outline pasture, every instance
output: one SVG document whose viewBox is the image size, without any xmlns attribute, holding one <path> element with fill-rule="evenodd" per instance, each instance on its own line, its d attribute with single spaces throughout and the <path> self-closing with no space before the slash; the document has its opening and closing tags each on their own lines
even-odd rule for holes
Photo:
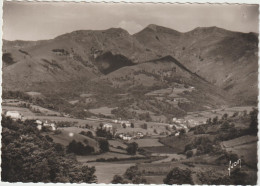
<svg viewBox="0 0 260 186">
<path fill-rule="evenodd" d="M 239 157 L 244 159 L 246 163 L 254 167 L 256 166 L 257 158 L 257 137 L 255 136 L 244 136 L 231 140 L 225 141 L 221 143 L 223 149 L 224 148 L 226 151 L 231 152 L 237 154 Z"/>
<path fill-rule="evenodd" d="M 8 106 L 2 105 L 2 110 L 3 112 L 8 111 L 17 111 L 27 118 L 30 119 L 28 118 L 33 118 L 37 117 L 36 114 L 31 111 L 27 108 L 12 106 Z"/>
<path fill-rule="evenodd" d="M 92 163 L 88 163 L 85 165 L 91 166 L 95 166 L 96 170 L 95 174 L 97 177 L 97 183 L 102 184 L 100 183 L 109 184 L 113 179 L 114 175 L 121 175 L 121 176 L 125 173 L 126 169 L 136 164 L 132 163 L 130 163 L 124 164 L 115 163 L 107 162 L 109 163 L 103 162 L 90 162 Z"/>
<path fill-rule="evenodd" d="M 101 107 L 99 108 L 93 109 L 89 109 L 89 112 L 93 113 L 97 115 L 100 114 L 108 116 L 109 116 L 113 115 L 111 114 L 111 110 L 115 109 L 113 108 L 105 107 Z"/>
<path fill-rule="evenodd" d="M 49 136 L 53 139 L 55 143 L 57 143 L 61 144 L 66 147 L 72 140 L 74 140 L 78 142 L 80 142 L 84 144 L 85 144 L 86 139 L 88 141 L 88 145 L 93 146 L 96 152 L 99 151 L 99 147 L 98 142 L 93 139 L 90 138 L 76 133 L 71 132 L 64 130 L 60 129 L 61 133 L 59 134 L 49 133 Z"/>
<path fill-rule="evenodd" d="M 189 112 L 188 111 L 187 116 L 184 117 L 186 120 L 191 119 L 201 122 L 205 122 L 208 118 L 213 118 L 217 116 L 220 118 L 226 113 L 230 116 L 231 116 L 236 112 L 240 112 L 240 113 L 244 111 L 245 109 L 248 113 L 252 110 L 253 106 L 244 106 L 242 107 L 236 107 L 224 108 L 220 109 L 208 110 L 196 112 Z"/>
<path fill-rule="evenodd" d="M 157 140 L 159 139 L 153 138 L 146 138 L 142 139 L 133 139 L 128 142 L 130 143 L 135 142 L 137 143 L 139 148 L 142 147 L 155 147 L 162 146 L 164 145 Z"/>
<path fill-rule="evenodd" d="M 91 161 L 96 161 L 96 160 L 101 158 L 105 159 L 116 158 L 121 159 L 125 158 L 140 157 L 145 157 L 142 155 L 138 155 L 140 154 L 134 155 L 129 155 L 125 153 L 108 152 L 104 153 L 96 155 L 81 156 L 77 156 L 77 161 L 83 163 Z"/>
</svg>

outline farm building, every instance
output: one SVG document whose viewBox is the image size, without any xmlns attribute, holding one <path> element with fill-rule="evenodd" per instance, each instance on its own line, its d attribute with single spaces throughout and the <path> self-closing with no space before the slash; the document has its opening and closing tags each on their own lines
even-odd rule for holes
<svg viewBox="0 0 260 186">
<path fill-rule="evenodd" d="M 38 125 L 37 127 L 40 131 L 44 125 L 44 127 L 52 128 L 50 129 L 54 131 L 58 128 L 57 127 L 55 123 L 49 123 L 47 120 L 43 123 L 44 122 L 40 123 L 42 121 L 38 120 L 38 123 L 36 119 L 36 122 Z"/>
<path fill-rule="evenodd" d="M 7 111 L 6 114 L 7 117 L 9 117 L 14 120 L 22 119 L 22 115 L 17 111 Z"/>
<path fill-rule="evenodd" d="M 112 130 L 113 127 L 112 124 L 107 123 L 103 125 L 103 128 L 107 130 Z"/>
</svg>

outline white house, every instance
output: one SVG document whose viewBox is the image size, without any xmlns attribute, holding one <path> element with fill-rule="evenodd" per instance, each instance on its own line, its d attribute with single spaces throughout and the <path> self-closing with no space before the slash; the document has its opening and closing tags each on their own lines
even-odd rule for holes
<svg viewBox="0 0 260 186">
<path fill-rule="evenodd" d="M 104 128 L 107 130 L 112 130 L 113 127 L 112 124 L 107 123 L 103 125 L 103 129 Z"/>
<path fill-rule="evenodd" d="M 44 124 L 43 122 L 43 126 L 48 127 L 50 127 L 54 132 L 57 128 L 55 123 L 48 123 L 47 119 Z"/>
<path fill-rule="evenodd" d="M 124 140 L 128 141 L 132 139 L 132 137 L 130 136 L 123 136 L 123 140 Z"/>
<path fill-rule="evenodd" d="M 14 120 L 22 119 L 22 115 L 17 111 L 7 111 L 6 114 L 7 117 L 9 117 Z"/>
<path fill-rule="evenodd" d="M 35 123 L 39 125 L 42 125 L 44 123 L 40 120 L 36 120 Z"/>
<path fill-rule="evenodd" d="M 119 120 L 119 122 L 123 128 L 123 124 L 124 125 L 127 127 L 131 127 L 131 123 L 128 121 L 121 120 L 120 122 Z"/>
</svg>

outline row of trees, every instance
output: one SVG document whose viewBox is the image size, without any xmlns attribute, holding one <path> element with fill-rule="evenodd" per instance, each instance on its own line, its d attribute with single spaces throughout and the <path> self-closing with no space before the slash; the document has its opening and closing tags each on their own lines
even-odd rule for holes
<svg viewBox="0 0 260 186">
<path fill-rule="evenodd" d="M 2 151 L 1 156 L 2 160 L 1 169 L 1 175 L 2 181 L 11 182 L 73 182 L 77 183 L 81 182 L 90 183 L 96 182 L 95 167 L 83 166 L 76 161 L 75 157 L 71 154 L 67 154 L 63 146 L 55 143 L 53 141 L 50 137 L 46 136 L 39 132 L 33 121 L 28 120 L 24 122 L 20 121 L 13 121 L 9 118 L 2 116 Z"/>
<path fill-rule="evenodd" d="M 85 145 L 80 142 L 76 142 L 75 140 L 72 140 L 67 147 L 67 152 L 70 153 L 74 153 L 78 155 L 87 155 L 92 154 L 95 150 L 93 149 L 95 148 L 89 145 Z"/>
</svg>

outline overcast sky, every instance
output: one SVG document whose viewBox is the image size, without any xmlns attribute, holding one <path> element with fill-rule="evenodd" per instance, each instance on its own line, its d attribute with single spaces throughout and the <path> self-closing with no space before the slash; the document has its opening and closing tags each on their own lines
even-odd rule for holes
<svg viewBox="0 0 260 186">
<path fill-rule="evenodd" d="M 59 35 L 76 30 L 98 30 L 107 29 L 113 27 L 120 27 L 127 30 L 130 34 L 134 34 L 150 24 L 155 24 L 171 28 L 182 32 L 186 32 L 198 27 L 202 27 L 215 26 L 235 31 L 248 32 L 258 32 L 258 5 L 208 5 L 194 4 L 190 5 L 178 4 L 142 4 L 98 3 L 84 3 L 62 2 L 4 2 L 3 13 L 3 38 L 9 40 L 28 40 L 51 39 Z"/>
</svg>

